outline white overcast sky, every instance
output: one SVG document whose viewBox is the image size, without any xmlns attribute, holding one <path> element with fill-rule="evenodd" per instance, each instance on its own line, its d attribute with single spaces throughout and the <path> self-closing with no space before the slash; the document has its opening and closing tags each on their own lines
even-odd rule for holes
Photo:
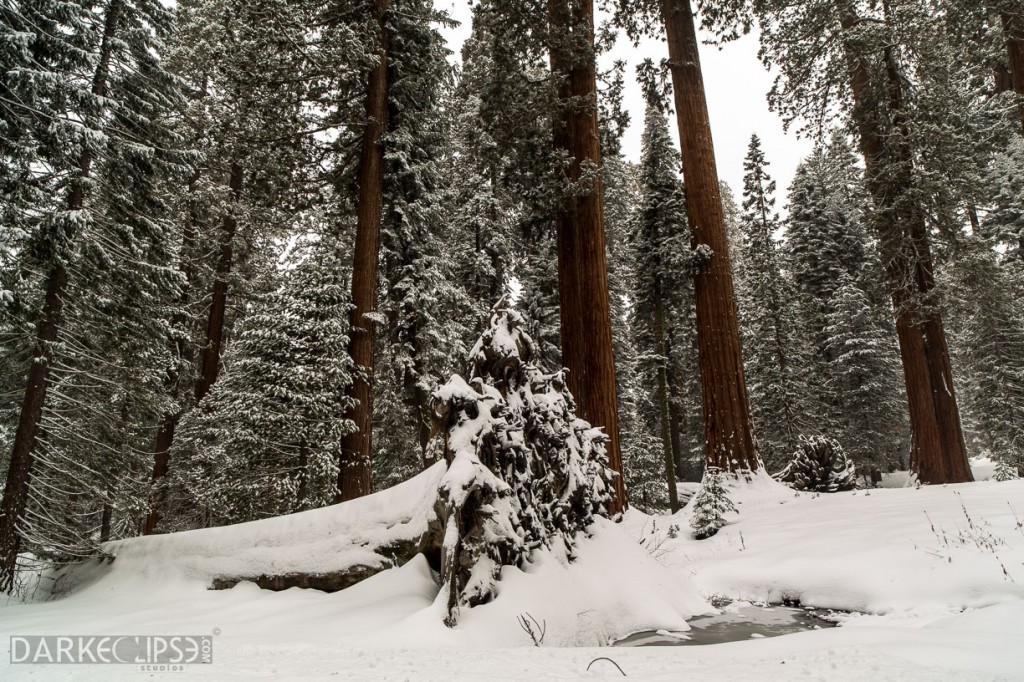
<svg viewBox="0 0 1024 682">
<path fill-rule="evenodd" d="M 770 165 L 769 172 L 778 183 L 777 208 L 782 209 L 796 166 L 811 150 L 811 142 L 796 137 L 794 132 L 784 133 L 781 118 L 769 110 L 765 97 L 772 84 L 772 77 L 757 58 L 757 37 L 751 34 L 722 47 L 701 45 L 701 58 L 719 174 L 731 187 L 738 201 L 742 190 L 743 161 L 752 133 L 758 134 Z M 627 61 L 625 104 L 631 115 L 631 124 L 623 142 L 624 154 L 633 161 L 639 160 L 644 107 L 641 91 L 635 81 L 635 65 L 648 57 L 656 63 L 667 56 L 667 47 L 663 42 L 649 41 L 636 48 L 621 36 L 616 47 L 601 59 L 604 65 L 618 59 Z M 436 7 L 447 10 L 453 19 L 463 23 L 458 28 L 441 31 L 449 42 L 449 47 L 458 57 L 463 42 L 470 32 L 469 0 L 435 0 Z M 673 119 L 670 126 L 675 139 L 677 128 Z"/>
</svg>

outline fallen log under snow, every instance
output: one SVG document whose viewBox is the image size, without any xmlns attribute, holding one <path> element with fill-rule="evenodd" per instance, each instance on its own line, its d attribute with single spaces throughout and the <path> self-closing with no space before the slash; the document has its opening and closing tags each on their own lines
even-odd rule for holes
<svg viewBox="0 0 1024 682">
<path fill-rule="evenodd" d="M 247 580 L 272 591 L 304 586 L 329 592 L 341 590 L 382 571 L 402 565 L 422 550 L 420 544 L 433 518 L 438 485 L 447 468 L 442 461 L 417 476 L 392 488 L 346 503 L 263 520 L 227 526 L 112 541 L 104 545 L 105 557 L 62 569 L 47 576 L 54 587 L 44 588 L 37 598 L 56 593 L 65 594 L 86 583 L 113 573 L 127 580 L 154 582 L 200 581 L 209 589 L 225 589 Z"/>
</svg>

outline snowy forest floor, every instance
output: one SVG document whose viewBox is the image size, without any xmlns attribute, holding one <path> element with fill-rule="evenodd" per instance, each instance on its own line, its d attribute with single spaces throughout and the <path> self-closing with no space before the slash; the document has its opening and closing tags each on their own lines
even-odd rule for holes
<svg viewBox="0 0 1024 682">
<path fill-rule="evenodd" d="M 506 570 L 496 602 L 463 613 L 458 628 L 443 626 L 444 601 L 422 556 L 334 594 L 296 588 L 274 593 L 244 582 L 229 590 L 208 591 L 211 578 L 241 565 L 254 571 L 323 570 L 373 558 L 363 547 L 372 540 L 418 533 L 441 470 L 435 468 L 397 488 L 345 505 L 237 526 L 123 541 L 111 547 L 114 563 L 92 562 L 70 576 L 75 589 L 61 599 L 0 605 L 0 680 L 132 680 L 160 676 L 129 665 L 9 665 L 9 635 L 58 634 L 215 634 L 212 665 L 189 665 L 179 679 L 240 680 L 432 680 L 621 679 L 610 658 L 632 679 L 767 680 L 1023 680 L 1024 672 L 1024 481 L 873 490 L 821 495 L 794 492 L 765 478 L 731 488 L 739 512 L 716 537 L 698 542 L 688 534 L 688 509 L 672 517 L 629 512 L 622 524 L 599 523 L 591 538 L 580 543 L 578 560 L 567 567 L 554 554 L 542 553 L 526 571 Z M 637 630 L 686 630 L 685 619 L 712 611 L 710 599 L 783 602 L 854 612 L 840 617 L 840 627 L 710 646 L 618 648 L 600 646 Z M 524 613 L 547 625 L 543 646 L 537 648 L 516 620 Z"/>
</svg>

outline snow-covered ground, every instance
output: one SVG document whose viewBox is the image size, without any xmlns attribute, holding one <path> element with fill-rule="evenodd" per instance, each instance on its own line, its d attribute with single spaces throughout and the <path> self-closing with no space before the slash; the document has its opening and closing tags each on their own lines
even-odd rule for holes
<svg viewBox="0 0 1024 682">
<path fill-rule="evenodd" d="M 110 548 L 117 560 L 76 571 L 70 596 L 47 602 L 0 606 L 0 680 L 133 680 L 163 674 L 140 672 L 134 666 L 8 665 L 8 635 L 57 634 L 215 634 L 212 665 L 190 665 L 181 679 L 408 680 L 621 679 L 618 665 L 631 679 L 768 680 L 1024 680 L 1024 481 L 876 490 L 824 495 L 798 494 L 764 479 L 732 489 L 740 513 L 716 537 L 698 542 L 689 537 L 687 509 L 672 517 L 652 517 L 631 511 L 622 524 L 599 523 L 592 538 L 581 542 L 578 560 L 567 567 L 555 554 L 540 555 L 526 571 L 505 570 L 498 600 L 463 614 L 457 629 L 442 625 L 444 611 L 430 567 L 421 557 L 333 595 L 299 588 L 274 593 L 244 582 L 230 590 L 208 591 L 210 580 L 228 572 L 251 574 L 335 568 L 362 560 L 368 542 L 415 532 L 425 520 L 440 471 L 432 470 L 398 488 L 342 506 L 242 526 L 126 541 Z M 800 600 L 804 605 L 856 611 L 837 628 L 711 646 L 626 648 L 597 647 L 638 629 L 686 630 L 685 619 L 712 609 L 706 600 L 717 597 L 755 601 Z M 543 646 L 535 647 L 516 619 L 526 613 L 546 628 Z"/>
</svg>

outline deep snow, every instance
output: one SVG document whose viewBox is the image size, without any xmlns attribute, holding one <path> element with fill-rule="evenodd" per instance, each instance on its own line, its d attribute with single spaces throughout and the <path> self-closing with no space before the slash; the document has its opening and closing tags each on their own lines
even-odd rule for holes
<svg viewBox="0 0 1024 682">
<path fill-rule="evenodd" d="M 0 606 L 0 680 L 110 680 L 146 678 L 132 666 L 7 665 L 8 634 L 208 634 L 216 629 L 213 665 L 193 665 L 180 675 L 214 680 L 291 679 L 374 680 L 621 679 L 618 669 L 597 657 L 611 657 L 632 679 L 762 680 L 767 679 L 880 680 L 984 680 L 1024 678 L 1024 481 L 862 491 L 819 496 L 791 491 L 763 478 L 735 486 L 730 494 L 740 511 L 716 537 L 697 542 L 688 535 L 688 509 L 672 517 L 652 517 L 631 511 L 622 524 L 598 523 L 591 538 L 580 543 L 578 561 L 568 566 L 555 554 L 541 554 L 525 572 L 505 569 L 497 601 L 464 614 L 457 629 L 446 629 L 433 575 L 422 557 L 335 594 L 296 589 L 271 593 L 246 582 L 226 591 L 207 591 L 210 578 L 227 569 L 255 574 L 288 567 L 335 567 L 353 559 L 367 539 L 420 526 L 441 472 L 433 469 L 406 484 L 350 504 L 252 524 L 121 542 L 112 565 L 95 564 L 76 575 L 81 587 L 62 600 Z M 684 630 L 686 617 L 710 611 L 706 600 L 714 596 L 753 601 L 799 599 L 805 605 L 860 611 L 833 629 L 703 647 L 594 648 L 636 630 Z M 536 648 L 516 620 L 524 613 L 547 625 L 544 646 Z"/>
</svg>

